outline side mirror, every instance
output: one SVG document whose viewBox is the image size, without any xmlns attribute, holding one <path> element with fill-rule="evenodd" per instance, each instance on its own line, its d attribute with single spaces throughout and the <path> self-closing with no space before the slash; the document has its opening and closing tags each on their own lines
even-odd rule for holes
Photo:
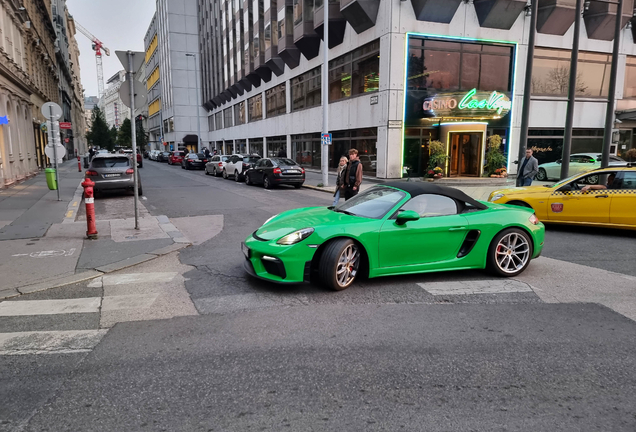
<svg viewBox="0 0 636 432">
<path fill-rule="evenodd" d="M 420 219 L 420 217 L 418 213 L 412 210 L 407 210 L 398 214 L 396 222 L 397 225 L 403 225 L 410 221 L 416 221 Z"/>
</svg>

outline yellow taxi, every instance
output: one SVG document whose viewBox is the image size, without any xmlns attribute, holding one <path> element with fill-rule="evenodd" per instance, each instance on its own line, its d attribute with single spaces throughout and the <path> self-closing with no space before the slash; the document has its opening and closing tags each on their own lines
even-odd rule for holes
<svg viewBox="0 0 636 432">
<path fill-rule="evenodd" d="M 532 208 L 539 219 L 545 223 L 556 223 L 632 229 L 636 229 L 636 164 L 631 163 L 623 167 L 610 167 L 572 176 L 553 185 L 521 187 L 498 190 L 491 193 L 488 202 L 516 205 Z"/>
</svg>

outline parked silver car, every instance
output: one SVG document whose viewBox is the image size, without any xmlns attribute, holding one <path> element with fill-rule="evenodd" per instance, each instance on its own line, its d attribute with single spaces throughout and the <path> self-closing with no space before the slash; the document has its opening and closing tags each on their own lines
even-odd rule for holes
<svg viewBox="0 0 636 432">
<path fill-rule="evenodd" d="M 95 182 L 94 191 L 99 192 L 107 190 L 123 190 L 134 191 L 134 170 L 131 158 L 124 154 L 97 154 L 93 158 L 89 167 L 85 174 L 91 181 Z M 142 189 L 141 180 L 139 176 L 138 194 L 142 196 Z"/>
</svg>

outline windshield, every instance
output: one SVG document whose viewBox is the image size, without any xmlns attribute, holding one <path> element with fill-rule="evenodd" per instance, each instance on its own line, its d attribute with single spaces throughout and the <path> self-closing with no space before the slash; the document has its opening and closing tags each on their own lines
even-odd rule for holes
<svg viewBox="0 0 636 432">
<path fill-rule="evenodd" d="M 113 158 L 94 158 L 92 162 L 92 168 L 104 168 L 125 167 L 129 167 L 129 159 L 125 157 L 115 157 Z"/>
<path fill-rule="evenodd" d="M 275 162 L 276 164 L 281 165 L 287 165 L 292 166 L 297 165 L 296 162 L 290 159 L 286 158 L 272 158 L 271 160 Z"/>
<path fill-rule="evenodd" d="M 580 173 L 571 176 L 552 185 L 545 185 L 545 187 L 553 188 L 557 188 L 573 180 L 573 179 L 578 177 L 582 175 Z"/>
<path fill-rule="evenodd" d="M 380 219 L 386 215 L 391 209 L 407 195 L 403 192 L 392 188 L 381 186 L 376 186 L 336 206 L 333 210 L 339 212 L 350 214 L 357 216 L 376 219 Z"/>
<path fill-rule="evenodd" d="M 253 163 L 257 162 L 260 158 L 259 156 L 247 156 L 243 158 L 243 161 L 247 163 Z"/>
</svg>

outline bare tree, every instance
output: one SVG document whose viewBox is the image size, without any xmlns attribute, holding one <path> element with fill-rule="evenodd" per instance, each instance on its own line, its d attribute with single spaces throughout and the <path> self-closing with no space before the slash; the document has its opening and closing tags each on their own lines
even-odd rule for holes
<svg viewBox="0 0 636 432">
<path fill-rule="evenodd" d="M 533 78 L 532 85 L 534 93 L 558 95 L 567 95 L 568 93 L 570 70 L 565 65 L 561 65 L 554 68 L 549 71 L 544 79 L 538 78 Z M 583 80 L 582 74 L 580 72 L 577 74 L 576 87 L 576 94 L 586 94 L 588 88 Z"/>
</svg>

